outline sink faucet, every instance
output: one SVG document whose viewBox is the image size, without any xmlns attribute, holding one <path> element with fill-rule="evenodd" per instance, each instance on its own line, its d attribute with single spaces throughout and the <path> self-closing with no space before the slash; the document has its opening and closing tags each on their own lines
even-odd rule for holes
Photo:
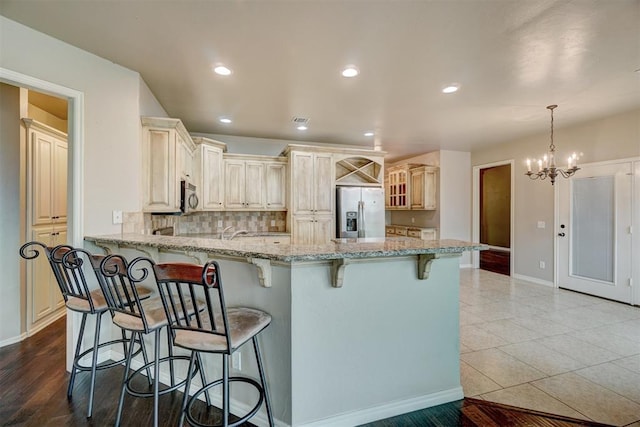
<svg viewBox="0 0 640 427">
<path fill-rule="evenodd" d="M 220 235 L 220 239 L 223 240 L 225 240 L 225 234 L 228 230 L 233 229 L 233 226 L 229 226 L 225 228 L 224 228 Z"/>
<path fill-rule="evenodd" d="M 246 234 L 248 234 L 248 231 L 246 230 L 239 230 L 235 232 L 234 232 L 229 239 L 230 240 L 234 239 L 237 235 Z"/>
</svg>

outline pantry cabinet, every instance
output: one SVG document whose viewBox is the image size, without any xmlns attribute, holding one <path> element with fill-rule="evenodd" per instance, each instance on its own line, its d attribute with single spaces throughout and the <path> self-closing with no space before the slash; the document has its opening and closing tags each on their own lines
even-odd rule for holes
<svg viewBox="0 0 640 427">
<path fill-rule="evenodd" d="M 51 317 L 64 308 L 64 301 L 62 293 L 52 272 L 46 256 L 42 255 L 27 263 L 27 281 L 33 285 L 28 288 L 28 293 L 27 297 L 30 310 L 30 322 L 32 326 L 36 326 L 40 322 Z M 66 225 L 61 227 L 50 226 L 38 227 L 33 229 L 31 234 L 32 240 L 46 244 L 51 247 L 67 243 L 67 231 Z"/>
<path fill-rule="evenodd" d="M 321 245 L 329 242 L 335 232 L 333 225 L 333 217 L 328 215 L 295 215 L 292 219 L 292 237 L 293 243 L 300 245 Z"/>
<path fill-rule="evenodd" d="M 31 119 L 22 119 L 27 129 L 29 165 L 28 172 L 28 188 L 31 218 L 30 222 L 33 226 L 56 223 L 62 224 L 67 222 L 67 162 L 68 156 L 67 135 L 57 130 Z"/>
<path fill-rule="evenodd" d="M 143 185 L 143 210 L 147 212 L 161 212 L 174 213 L 180 211 L 180 180 L 192 181 L 195 144 L 179 119 L 148 117 L 142 117 L 142 151 L 143 163 L 142 167 Z"/>
</svg>

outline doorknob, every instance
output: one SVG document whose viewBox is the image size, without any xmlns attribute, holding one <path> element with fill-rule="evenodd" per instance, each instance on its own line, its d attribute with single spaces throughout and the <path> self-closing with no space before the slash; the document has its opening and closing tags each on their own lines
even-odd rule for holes
<svg viewBox="0 0 640 427">
<path fill-rule="evenodd" d="M 557 234 L 559 235 L 557 236 L 561 237 L 565 237 L 565 233 L 563 232 Z"/>
</svg>

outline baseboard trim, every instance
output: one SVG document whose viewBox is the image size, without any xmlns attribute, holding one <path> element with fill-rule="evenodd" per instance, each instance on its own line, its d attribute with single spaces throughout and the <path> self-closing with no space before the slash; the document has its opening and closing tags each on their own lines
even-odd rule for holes
<svg viewBox="0 0 640 427">
<path fill-rule="evenodd" d="M 301 425 L 304 427 L 323 427 L 329 425 L 333 427 L 350 427 L 407 413 L 454 401 L 463 399 L 464 397 L 462 386 L 451 389 L 442 391 L 426 395 L 386 404 L 367 409 L 351 412 Z"/>
<path fill-rule="evenodd" d="M 554 287 L 556 286 L 552 282 L 524 275 L 518 274 L 513 274 L 512 277 L 516 279 L 522 280 L 550 287 Z"/>
<path fill-rule="evenodd" d="M 26 338 L 27 338 L 27 336 L 26 332 L 17 336 L 6 339 L 2 341 L 0 341 L 0 348 L 20 342 Z"/>
</svg>

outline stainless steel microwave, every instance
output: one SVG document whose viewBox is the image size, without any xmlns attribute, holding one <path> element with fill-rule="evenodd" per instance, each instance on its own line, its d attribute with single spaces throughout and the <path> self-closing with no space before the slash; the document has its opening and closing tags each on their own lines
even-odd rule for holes
<svg viewBox="0 0 640 427">
<path fill-rule="evenodd" d="M 196 186 L 184 180 L 181 180 L 180 185 L 180 209 L 183 214 L 188 214 L 193 212 L 197 209 L 199 202 L 196 192 Z"/>
</svg>

